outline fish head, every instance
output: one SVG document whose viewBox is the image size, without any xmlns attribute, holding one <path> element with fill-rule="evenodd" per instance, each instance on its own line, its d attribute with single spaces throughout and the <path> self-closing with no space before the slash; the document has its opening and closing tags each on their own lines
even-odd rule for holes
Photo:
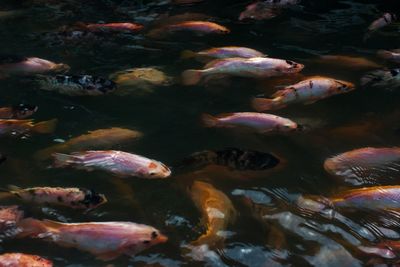
<svg viewBox="0 0 400 267">
<path fill-rule="evenodd" d="M 84 193 L 84 198 L 81 202 L 89 208 L 94 208 L 106 203 L 107 203 L 107 198 L 102 194 L 100 194 L 92 190 L 88 189 L 81 189 Z"/>
<path fill-rule="evenodd" d="M 355 85 L 353 83 L 345 81 L 337 80 L 335 80 L 336 86 L 336 91 L 337 89 L 339 93 L 346 93 L 354 90 L 355 89 Z"/>
<path fill-rule="evenodd" d="M 290 120 L 286 120 L 281 124 L 279 126 L 280 130 L 283 131 L 292 131 L 297 130 L 298 126 L 297 123 L 294 122 Z"/>
<path fill-rule="evenodd" d="M 219 27 L 218 27 L 216 31 L 219 33 L 223 34 L 227 34 L 231 32 L 230 31 L 228 28 L 221 26 Z"/>
<path fill-rule="evenodd" d="M 70 66 L 66 64 L 61 63 L 59 64 L 54 64 L 51 69 L 51 71 L 55 72 L 56 73 L 65 73 L 69 71 L 70 70 Z"/>
<path fill-rule="evenodd" d="M 285 63 L 280 66 L 277 67 L 277 71 L 284 73 L 289 73 L 287 74 L 293 73 L 297 73 L 301 71 L 305 66 L 302 64 L 289 60 L 285 60 Z"/>
<path fill-rule="evenodd" d="M 171 174 L 171 170 L 164 164 L 160 162 L 152 160 L 147 166 L 147 168 L 144 168 L 142 175 L 146 178 L 154 179 L 161 178 L 166 178 L 170 176 Z"/>
<path fill-rule="evenodd" d="M 160 244 L 167 242 L 168 238 L 164 235 L 159 232 L 160 231 L 152 227 L 145 227 L 147 228 L 143 229 L 139 235 L 136 231 L 133 237 L 129 240 L 127 242 L 124 246 L 123 249 L 124 254 L 129 255 L 134 255 L 141 251 L 142 251 L 155 245 Z"/>
<path fill-rule="evenodd" d="M 38 109 L 38 107 L 33 105 L 25 104 L 21 103 L 12 107 L 12 111 L 14 115 L 17 119 L 23 119 L 32 116 Z"/>
<path fill-rule="evenodd" d="M 257 20 L 267 19 L 272 18 L 276 16 L 271 8 L 266 8 L 266 5 L 261 2 L 257 2 L 252 4 L 248 5 L 244 11 L 240 13 L 239 19 L 240 21 L 248 19 Z"/>
</svg>

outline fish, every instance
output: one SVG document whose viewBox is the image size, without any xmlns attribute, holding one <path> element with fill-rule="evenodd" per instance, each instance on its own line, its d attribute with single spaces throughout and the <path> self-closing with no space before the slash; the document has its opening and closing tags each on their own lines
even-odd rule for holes
<svg viewBox="0 0 400 267">
<path fill-rule="evenodd" d="M 134 68 L 116 72 L 108 77 L 116 83 L 117 87 L 115 94 L 120 95 L 129 95 L 133 93 L 139 93 L 140 90 L 144 91 L 148 90 L 150 92 L 153 87 L 160 86 L 168 86 L 173 83 L 173 79 L 167 75 L 163 72 L 155 68 L 145 67 L 147 68 Z"/>
<path fill-rule="evenodd" d="M 395 63 L 400 63 L 400 49 L 395 49 L 393 50 L 379 50 L 377 53 L 377 55 L 384 59 L 391 61 Z"/>
<path fill-rule="evenodd" d="M 169 239 L 153 227 L 141 224 L 137 224 L 132 222 L 98 222 L 76 223 L 63 223 L 47 220 L 37 220 L 32 218 L 28 218 L 22 220 L 19 224 L 21 231 L 19 238 L 23 238 L 27 237 L 39 239 L 64 247 L 71 247 L 91 254 L 102 260 L 107 261 L 115 259 L 123 255 L 133 256 L 148 248 L 158 244 L 164 243 Z"/>
<path fill-rule="evenodd" d="M 264 20 L 271 19 L 279 15 L 281 8 L 287 7 L 291 5 L 297 5 L 301 0 L 265 0 L 263 1 L 258 1 L 247 6 L 245 10 L 240 13 L 239 20 L 241 21 L 246 19 L 259 20 Z"/>
<path fill-rule="evenodd" d="M 144 26 L 136 23 L 130 23 L 127 22 L 123 23 L 114 23 L 94 24 L 89 24 L 83 25 L 83 28 L 90 31 L 94 32 L 107 33 L 135 33 L 143 29 Z"/>
<path fill-rule="evenodd" d="M 400 241 L 385 240 L 377 243 L 374 247 L 361 246 L 357 247 L 363 252 L 366 254 L 370 255 L 374 254 L 375 255 L 380 257 L 378 258 L 390 259 L 394 259 L 398 258 L 398 254 L 400 253 Z"/>
<path fill-rule="evenodd" d="M 374 187 L 369 187 L 345 191 L 333 197 L 329 198 L 335 208 L 357 209 L 386 210 L 400 210 L 400 186 L 372 186 Z"/>
<path fill-rule="evenodd" d="M 3 241 L 5 239 L 10 239 L 15 237 L 19 232 L 18 225 L 19 221 L 23 219 L 24 217 L 24 211 L 20 210 L 19 206 L 13 205 L 11 206 L 0 206 L 0 241 Z"/>
<path fill-rule="evenodd" d="M 349 69 L 360 70 L 377 69 L 382 67 L 382 66 L 372 61 L 362 57 L 349 56 L 343 55 L 324 55 L 319 57 L 316 61 L 318 63 L 327 64 L 325 65 Z"/>
<path fill-rule="evenodd" d="M 355 185 L 366 184 L 374 184 L 385 179 L 396 179 L 400 178 L 400 148 L 395 147 L 391 148 L 381 148 L 367 147 L 365 148 L 357 149 L 343 153 L 325 160 L 324 165 L 324 169 L 331 175 L 338 178 L 344 179 L 345 182 L 350 182 Z"/>
<path fill-rule="evenodd" d="M 71 168 L 81 169 L 89 171 L 96 170 L 102 170 L 121 177 L 127 177 L 131 176 L 135 177 L 152 179 L 161 178 L 168 178 L 171 174 L 171 170 L 164 164 L 158 161 L 146 158 L 142 156 L 120 151 L 112 150 L 103 151 L 99 150 L 95 151 L 76 152 L 68 155 L 69 154 L 53 153 L 54 163 L 53 167 L 58 168 L 73 167 Z"/>
<path fill-rule="evenodd" d="M 217 47 L 197 52 L 195 52 L 188 50 L 183 51 L 181 56 L 183 59 L 194 58 L 201 62 L 206 62 L 210 60 L 216 59 L 235 58 L 246 58 L 263 57 L 267 57 L 267 55 L 263 53 L 253 49 L 245 47 L 231 46 L 224 47 Z"/>
<path fill-rule="evenodd" d="M 368 31 L 371 32 L 376 31 L 392 23 L 397 20 L 397 16 L 393 13 L 384 13 L 381 17 L 373 21 L 368 27 Z"/>
<path fill-rule="evenodd" d="M 174 24 L 170 24 L 151 30 L 147 35 L 148 37 L 153 38 L 163 38 L 173 33 L 180 32 L 190 32 L 198 35 L 215 34 L 226 34 L 231 33 L 229 29 L 223 26 L 213 22 L 205 21 L 185 21 L 178 23 Z"/>
<path fill-rule="evenodd" d="M 250 112 L 242 112 L 240 113 L 234 113 L 222 114 L 215 117 L 207 114 L 203 114 L 202 119 L 205 127 L 216 128 L 245 128 L 250 129 L 258 133 L 280 133 L 291 132 L 297 129 L 298 125 L 294 122 L 286 118 L 285 118 L 270 114 Z"/>
<path fill-rule="evenodd" d="M 104 95 L 112 92 L 116 89 L 116 85 L 113 81 L 100 77 L 89 75 L 75 75 L 71 76 L 67 75 L 63 75 L 49 76 L 41 75 L 36 78 L 39 88 L 43 90 L 52 91 L 71 96 L 82 96 L 86 95 L 95 96 Z"/>
<path fill-rule="evenodd" d="M 52 120 L 35 123 L 31 120 L 24 120 L 4 119 L 0 119 L 0 136 L 19 136 L 32 133 L 45 134 L 49 134 L 53 133 L 56 127 L 58 120 L 53 118 Z"/>
<path fill-rule="evenodd" d="M 143 137 L 143 133 L 138 131 L 117 127 L 111 127 L 113 128 L 95 130 L 79 136 L 70 139 L 64 143 L 54 145 L 36 152 L 34 156 L 36 159 L 43 160 L 48 159 L 52 154 L 57 152 L 62 153 L 69 153 L 77 151 L 93 150 L 102 149 L 111 149 L 111 148 L 127 144 Z"/>
<path fill-rule="evenodd" d="M 300 103 L 307 104 L 311 104 L 334 95 L 347 93 L 355 89 L 355 85 L 349 82 L 326 77 L 316 76 L 302 81 L 296 84 L 288 86 L 272 95 L 273 98 L 269 99 L 265 98 L 257 98 L 253 99 L 252 104 L 253 108 L 258 111 L 279 110 L 291 104 L 296 104 Z"/>
<path fill-rule="evenodd" d="M 67 72 L 70 68 L 68 65 L 61 63 L 58 64 L 47 60 L 35 57 L 25 57 L 10 55 L 0 55 L 0 77 L 19 76 L 29 76 L 38 74 L 55 73 L 62 73 Z"/>
<path fill-rule="evenodd" d="M 49 260 L 39 256 L 35 255 L 20 253 L 3 253 L 5 254 L 0 254 L 0 266 L 5 267 L 52 267 L 53 265 L 52 261 Z"/>
<path fill-rule="evenodd" d="M 361 78 L 361 85 L 364 86 L 374 88 L 384 88 L 388 90 L 395 90 L 399 87 L 400 83 L 400 68 L 392 68 L 394 69 L 385 70 L 387 69 L 373 71 L 366 74 Z"/>
<path fill-rule="evenodd" d="M 297 73 L 301 71 L 304 67 L 304 65 L 288 60 L 260 57 L 256 57 L 254 58 L 231 58 L 214 60 L 209 63 L 201 70 L 187 70 L 182 73 L 182 81 L 184 85 L 194 85 L 199 83 L 204 78 L 210 76 L 219 75 L 230 76 L 245 77 L 262 79 L 265 78 L 280 76 Z"/>
<path fill-rule="evenodd" d="M 37 112 L 38 108 L 37 106 L 22 103 L 20 104 L 7 107 L 0 107 L 0 119 L 25 119 L 31 116 L 36 112 Z"/>
<path fill-rule="evenodd" d="M 196 246 L 207 245 L 210 247 L 218 246 L 220 242 L 224 240 L 224 236 L 221 234 L 227 229 L 228 225 L 236 220 L 237 213 L 231 201 L 223 192 L 218 190 L 212 185 L 208 183 L 200 181 L 194 181 L 190 191 L 190 195 L 195 205 L 200 211 L 202 216 L 201 221 L 206 227 L 206 232 L 199 237 L 195 241 L 191 241 L 191 245 Z"/>
<path fill-rule="evenodd" d="M 242 171 L 258 171 L 271 169 L 277 167 L 280 163 L 281 160 L 272 154 L 268 153 L 261 152 L 253 150 L 244 150 L 236 148 L 226 148 L 226 149 L 214 151 L 212 150 L 208 150 L 195 153 L 186 158 L 182 161 L 182 165 L 187 166 L 195 165 L 196 166 L 204 166 L 212 164 L 223 166 L 226 166 L 232 169 Z"/>
<path fill-rule="evenodd" d="M 82 188 L 74 188 L 52 187 L 35 187 L 23 189 L 19 188 L 15 186 L 11 186 L 8 192 L 12 194 L 26 202 L 34 204 L 38 204 L 53 205 L 63 206 L 75 209 L 82 209 L 91 210 L 108 202 L 105 196 L 96 192 L 93 190 Z"/>
</svg>

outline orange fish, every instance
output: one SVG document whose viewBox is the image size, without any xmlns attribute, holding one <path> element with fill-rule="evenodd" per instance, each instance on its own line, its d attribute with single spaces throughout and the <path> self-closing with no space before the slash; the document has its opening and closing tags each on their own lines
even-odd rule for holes
<svg viewBox="0 0 400 267">
<path fill-rule="evenodd" d="M 6 253 L 0 255 L 0 266 L 3 267 L 51 267 L 54 265 L 51 261 L 36 255 L 25 254 L 21 253 Z"/>
<path fill-rule="evenodd" d="M 31 120 L 22 120 L 4 119 L 0 119 L 0 136 L 18 136 L 31 133 L 49 134 L 54 132 L 55 128 L 57 124 L 57 119 L 35 123 Z"/>
<path fill-rule="evenodd" d="M 160 38 L 164 37 L 169 34 L 177 32 L 190 32 L 194 33 L 198 35 L 213 34 L 226 34 L 230 32 L 230 30 L 223 26 L 216 23 L 205 21 L 187 21 L 179 23 L 167 25 L 153 30 L 148 33 L 148 36 L 152 38 Z"/>
<path fill-rule="evenodd" d="M 90 24 L 84 25 L 85 29 L 95 32 L 121 32 L 134 33 L 139 31 L 143 29 L 143 25 L 138 24 L 134 23 L 108 23 L 104 24 Z"/>
</svg>

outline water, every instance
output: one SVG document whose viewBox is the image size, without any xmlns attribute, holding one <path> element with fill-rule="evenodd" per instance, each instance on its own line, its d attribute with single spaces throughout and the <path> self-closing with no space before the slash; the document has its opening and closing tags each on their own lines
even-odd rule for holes
<svg viewBox="0 0 400 267">
<path fill-rule="evenodd" d="M 281 83 L 266 81 L 259 82 L 249 79 L 232 79 L 228 84 L 206 87 L 185 87 L 177 83 L 171 86 L 155 88 L 153 93 L 128 96 L 70 97 L 39 90 L 24 78 L 0 80 L 1 106 L 22 102 L 39 105 L 39 110 L 33 118 L 38 121 L 59 118 L 59 125 L 53 135 L 37 135 L 22 139 L 1 139 L 1 152 L 8 155 L 8 161 L 1 166 L 1 188 L 13 183 L 21 187 L 42 186 L 75 186 L 91 188 L 106 195 L 110 202 L 87 214 L 67 209 L 53 208 L 22 204 L 27 213 L 35 217 L 71 222 L 96 221 L 130 221 L 152 225 L 168 235 L 169 241 L 145 251 L 133 258 L 122 257 L 111 262 L 115 266 L 361 266 L 372 261 L 357 249 L 361 246 L 371 246 L 383 239 L 399 239 L 397 215 L 384 213 L 309 214 L 297 207 L 294 202 L 301 194 L 330 195 L 352 187 L 334 180 L 324 172 L 322 164 L 327 157 L 352 149 L 367 146 L 398 146 L 399 124 L 397 118 L 399 93 L 394 90 L 358 88 L 353 92 L 304 106 L 292 106 L 275 113 L 306 124 L 310 130 L 301 133 L 264 136 L 226 130 L 204 129 L 200 122 L 200 115 L 252 110 L 249 101 L 253 96 L 274 91 L 272 87 Z M 369 23 L 386 11 L 400 12 L 394 1 L 303 1 L 299 6 L 284 11 L 274 20 L 255 22 L 238 22 L 237 17 L 248 1 L 211 1 L 189 6 L 172 5 L 164 1 L 93 1 L 38 4 L 2 0 L 0 10 L 23 10 L 22 16 L 0 18 L 0 52 L 38 57 L 69 64 L 72 72 L 106 76 L 113 72 L 134 67 L 159 67 L 169 75 L 177 78 L 184 69 L 202 66 L 196 62 L 180 60 L 180 54 L 184 49 L 196 50 L 225 45 L 248 46 L 277 58 L 291 59 L 305 64 L 304 75 L 325 75 L 359 84 L 359 80 L 366 70 L 354 70 L 315 63 L 317 55 L 334 54 L 361 56 L 389 67 L 376 56 L 376 49 L 395 49 L 400 40 L 398 25 L 390 26 L 375 34 L 366 42 L 361 41 Z M 246 174 L 215 171 L 187 172 L 178 171 L 169 179 L 155 181 L 117 178 L 101 172 L 86 172 L 68 169 L 50 169 L 34 160 L 32 155 L 38 150 L 54 144 L 56 139 L 68 139 L 88 131 L 113 126 L 142 130 L 144 138 L 120 149 L 154 158 L 171 165 L 197 151 L 233 147 L 271 152 L 285 159 L 284 167 L 256 178 L 248 178 Z M 200 37 L 184 35 L 161 41 L 149 40 L 142 34 L 115 39 L 111 37 L 89 43 L 83 41 L 73 45 L 54 44 L 43 38 L 44 34 L 79 21 L 94 22 L 136 21 L 149 26 L 155 18 L 190 13 L 206 14 L 233 31 L 227 36 Z M 230 224 L 224 246 L 208 253 L 203 262 L 184 256 L 184 246 L 197 238 L 204 230 L 199 213 L 189 197 L 188 188 L 193 180 L 207 181 L 226 194 L 232 201 L 239 214 L 238 219 Z M 53 260 L 56 266 L 107 266 L 90 254 L 34 240 L 14 240 L 0 244 L 3 252 L 14 251 L 37 254 Z M 257 204 L 249 206 L 243 201 L 242 194 L 250 195 Z M 356 127 L 339 135 L 332 130 L 342 126 Z M 294 82 L 289 79 L 284 84 Z"/>
</svg>

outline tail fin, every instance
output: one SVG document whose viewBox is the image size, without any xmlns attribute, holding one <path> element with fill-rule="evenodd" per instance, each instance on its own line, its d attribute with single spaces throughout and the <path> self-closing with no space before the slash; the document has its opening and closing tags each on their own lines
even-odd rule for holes
<svg viewBox="0 0 400 267">
<path fill-rule="evenodd" d="M 385 59 L 390 59 L 392 57 L 392 53 L 390 51 L 384 50 L 379 50 L 377 53 L 378 56 Z"/>
<path fill-rule="evenodd" d="M 47 231 L 47 227 L 39 220 L 31 218 L 25 218 L 27 219 L 22 219 L 17 225 L 18 229 L 19 227 L 19 232 L 16 238 L 32 237 L 36 237 L 41 234 L 46 232 Z"/>
<path fill-rule="evenodd" d="M 52 167 L 57 168 L 64 168 L 72 165 L 76 163 L 80 160 L 77 156 L 59 153 L 53 153 L 52 156 L 54 160 Z"/>
<path fill-rule="evenodd" d="M 181 59 L 190 59 L 196 57 L 196 53 L 190 50 L 184 50 L 181 54 Z"/>
<path fill-rule="evenodd" d="M 32 127 L 32 130 L 37 133 L 48 134 L 53 133 L 56 127 L 58 120 L 56 119 L 54 119 L 52 120 L 40 122 L 36 124 Z"/>
<path fill-rule="evenodd" d="M 275 110 L 285 107 L 286 106 L 282 104 L 278 101 L 274 99 L 260 98 L 254 98 L 252 101 L 252 107 L 256 110 L 260 112 L 262 111 Z"/>
<path fill-rule="evenodd" d="M 182 73 L 182 81 L 184 85 L 194 85 L 200 82 L 200 81 L 202 77 L 202 71 L 200 70 L 187 70 Z"/>
<path fill-rule="evenodd" d="M 214 117 L 211 115 L 207 114 L 203 114 L 201 117 L 203 124 L 206 127 L 216 127 L 218 124 L 218 119 Z"/>
</svg>

